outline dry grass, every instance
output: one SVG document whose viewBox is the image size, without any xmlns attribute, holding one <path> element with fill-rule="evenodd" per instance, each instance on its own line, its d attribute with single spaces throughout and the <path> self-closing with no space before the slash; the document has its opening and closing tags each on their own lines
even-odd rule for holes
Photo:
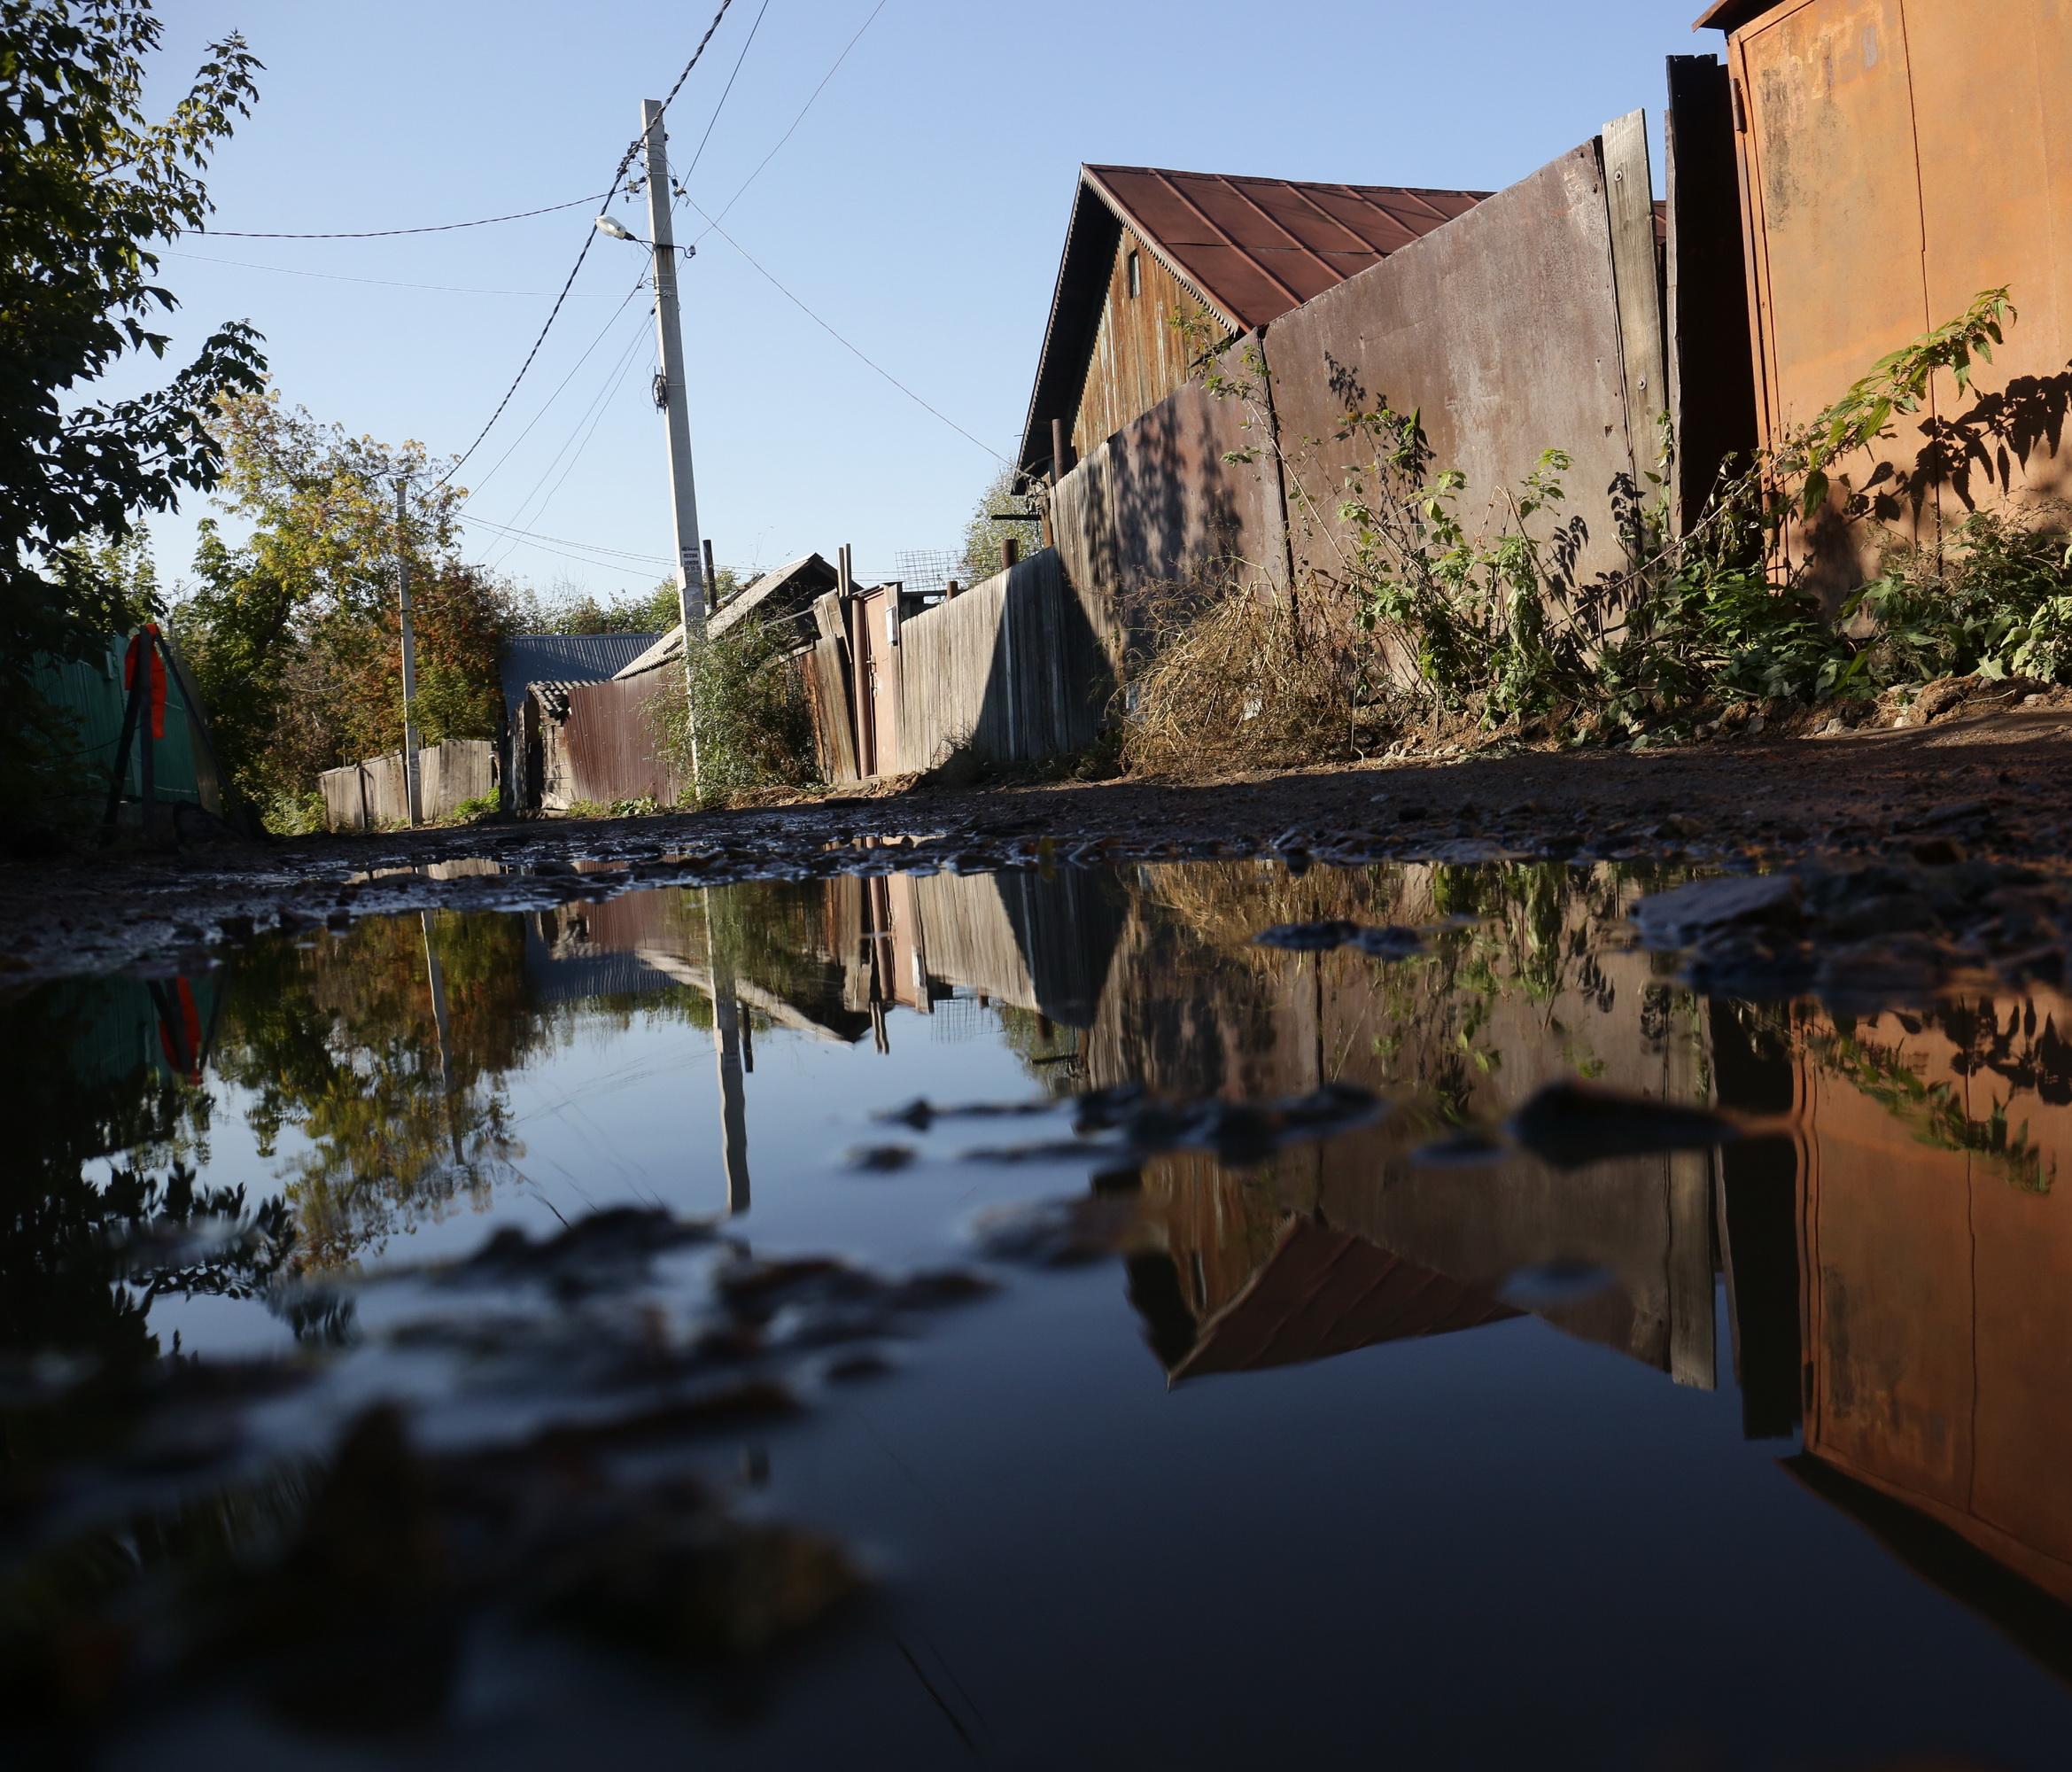
<svg viewBox="0 0 2072 1772">
<path fill-rule="evenodd" d="M 1254 581 L 1214 591 L 1187 583 L 1160 586 L 1141 598 L 1132 614 L 1133 641 L 1121 698 L 1122 761 L 1131 774 L 1199 776 L 1319 762 L 1366 754 L 1380 735 L 1385 711 L 1374 688 L 1377 650 L 1372 635 L 1360 626 L 1350 595 L 1327 586 L 1307 587 L 1294 598 Z"/>
</svg>

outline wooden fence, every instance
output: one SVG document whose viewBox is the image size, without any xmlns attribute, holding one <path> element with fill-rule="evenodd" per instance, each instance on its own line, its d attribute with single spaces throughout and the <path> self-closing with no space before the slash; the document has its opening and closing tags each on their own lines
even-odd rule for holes
<svg viewBox="0 0 2072 1772">
<path fill-rule="evenodd" d="M 920 771 L 935 766 L 962 746 L 997 761 L 1027 761 L 1082 748 L 1096 738 L 1112 685 L 1106 660 L 1084 609 L 1067 580 L 1058 553 L 1046 549 L 901 625 L 898 646 L 898 756 L 879 760 L 882 773 Z"/>
<path fill-rule="evenodd" d="M 408 822 L 408 807 L 403 755 L 400 750 L 324 772 L 319 777 L 329 829 L 369 829 Z M 485 740 L 449 741 L 419 750 L 421 810 L 427 820 L 453 814 L 464 801 L 493 798 L 498 789 L 495 744 Z"/>
</svg>

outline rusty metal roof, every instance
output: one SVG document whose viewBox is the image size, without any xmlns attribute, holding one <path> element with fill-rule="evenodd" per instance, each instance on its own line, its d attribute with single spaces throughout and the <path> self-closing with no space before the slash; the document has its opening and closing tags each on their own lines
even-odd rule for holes
<svg viewBox="0 0 2072 1772">
<path fill-rule="evenodd" d="M 1095 341 L 1121 229 L 1127 225 L 1232 335 L 1269 323 L 1463 214 L 1489 193 L 1277 179 L 1103 165 L 1082 167 L 1019 463 L 1031 472 L 1049 460 L 1051 419 L 1073 417 Z"/>
<path fill-rule="evenodd" d="M 1304 1217 L 1284 1222 L 1273 1253 L 1240 1294 L 1205 1325 L 1191 1348 L 1169 1369 L 1168 1381 L 1176 1385 L 1190 1378 L 1316 1361 L 1382 1342 L 1451 1333 L 1511 1318 L 1519 1313 L 1482 1294 L 1361 1240 Z"/>
<path fill-rule="evenodd" d="M 1154 168 L 1089 165 L 1082 176 L 1235 330 L 1260 327 L 1463 214 L 1487 194 L 1190 173 Z"/>
</svg>

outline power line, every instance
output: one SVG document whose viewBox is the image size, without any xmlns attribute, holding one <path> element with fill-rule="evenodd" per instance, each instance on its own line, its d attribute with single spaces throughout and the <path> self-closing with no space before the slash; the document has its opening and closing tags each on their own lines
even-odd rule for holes
<svg viewBox="0 0 2072 1772">
<path fill-rule="evenodd" d="M 686 185 L 702 156 L 730 94 L 770 4 L 770 0 L 764 0 L 729 78 L 689 164 L 678 177 Z"/>
<path fill-rule="evenodd" d="M 781 294 L 858 359 L 913 401 L 952 430 L 1005 465 L 1011 465 L 1004 456 L 939 410 L 865 354 L 789 290 L 691 198 L 691 206 L 709 222 L 708 231 L 715 231 Z"/>
<path fill-rule="evenodd" d="M 528 539 L 516 544 L 594 569 L 609 571 L 645 583 L 652 583 L 649 573 L 630 564 L 626 565 L 574 554 Z M 462 523 L 473 523 L 480 520 L 462 517 Z"/>
<path fill-rule="evenodd" d="M 618 323 L 625 308 L 647 284 L 644 273 L 634 284 L 586 350 L 510 444 L 472 487 L 468 488 L 462 501 L 462 509 L 500 470 L 558 399 L 587 360 Z"/>
<path fill-rule="evenodd" d="M 361 276 L 219 258 L 160 247 L 161 255 L 177 257 L 198 262 L 348 283 L 431 291 L 505 296 L 525 296 L 546 299 L 552 291 L 431 284 Z M 602 299 L 603 292 L 586 292 L 575 299 Z"/>
<path fill-rule="evenodd" d="M 463 515 L 458 519 L 464 524 L 485 528 L 507 535 L 519 536 L 526 540 L 559 545 L 603 555 L 616 556 L 633 561 L 665 568 L 672 563 L 664 556 L 649 555 L 643 552 L 539 533 L 481 517 Z"/>
<path fill-rule="evenodd" d="M 878 0 L 878 4 L 852 36 L 795 115 L 785 132 L 720 210 L 718 219 L 708 217 L 709 227 L 698 237 L 700 240 L 715 229 L 790 138 L 826 86 L 887 4 L 887 0 Z"/>
<path fill-rule="evenodd" d="M 514 523 L 525 518 L 547 479 L 573 445 L 577 455 L 569 462 L 571 469 L 594 434 L 607 403 L 631 368 L 641 340 L 641 331 L 636 331 L 606 375 L 597 394 L 578 416 L 567 437 L 555 453 L 514 513 Z M 585 423 L 589 423 L 589 431 L 584 434 Z M 583 433 L 580 445 L 577 440 L 578 433 Z"/>
<path fill-rule="evenodd" d="M 534 217 L 600 201 L 612 194 L 607 191 L 531 210 L 452 223 L 369 230 L 315 233 L 220 229 L 204 226 L 193 231 L 219 237 L 238 237 L 279 239 L 363 239 L 453 231 Z"/>
<path fill-rule="evenodd" d="M 559 314 L 596 237 L 595 229 L 587 230 L 574 263 L 539 334 L 508 387 L 477 436 L 441 478 L 441 483 L 449 482 L 471 456 L 501 416 L 537 357 Z M 653 120 L 657 123 L 699 62 L 733 1 L 720 0 L 719 6 L 693 53 Z M 620 157 L 606 196 L 617 192 L 646 135 L 636 135 Z"/>
</svg>

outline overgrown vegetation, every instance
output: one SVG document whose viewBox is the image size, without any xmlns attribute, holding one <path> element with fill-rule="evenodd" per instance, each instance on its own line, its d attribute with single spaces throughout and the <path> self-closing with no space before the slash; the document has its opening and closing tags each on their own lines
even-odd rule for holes
<svg viewBox="0 0 2072 1772">
<path fill-rule="evenodd" d="M 668 688 L 648 704 L 656 743 L 687 790 L 695 778 L 701 804 L 722 803 L 743 792 L 772 787 L 816 784 L 819 780 L 812 715 L 803 677 L 789 657 L 789 626 L 742 621 L 718 636 L 708 636 L 693 646 L 689 668 L 697 703 L 696 766 L 694 772 L 684 675 L 671 669 Z"/>
<path fill-rule="evenodd" d="M 1325 494 L 1317 483 L 1321 439 L 1292 451 L 1272 441 L 1230 458 L 1278 452 L 1294 522 L 1315 566 L 1291 593 L 1269 589 L 1262 572 L 1237 571 L 1213 587 L 1165 587 L 1132 617 L 1135 642 L 1122 695 L 1126 753 L 1135 768 L 1229 769 L 1366 754 L 1400 734 L 1456 727 L 1644 742 L 1689 731 L 1737 703 L 1804 706 L 1959 673 L 2072 681 L 2072 507 L 2039 502 L 2012 511 L 1975 511 L 1918 546 L 1890 533 L 1878 575 L 1831 615 L 1810 587 L 1806 564 L 1774 565 L 1810 522 L 1881 523 L 1921 495 L 1884 462 L 1853 480 L 1857 462 L 1926 403 L 1938 375 L 1965 389 L 2014 318 L 2009 290 L 1983 291 L 1960 316 L 1885 357 L 1822 413 L 1723 478 L 1680 536 L 1671 528 L 1667 424 L 1659 470 L 1613 495 L 1626 565 L 1588 580 L 1576 571 L 1587 537 L 1567 505 L 1568 455 L 1550 448 L 1517 486 L 1500 491 L 1494 523 L 1471 525 L 1466 477 L 1434 464 L 1418 414 L 1377 407 L 1348 412 L 1331 442 L 1354 447 L 1359 464 Z M 1212 393 L 1246 403 L 1247 429 L 1274 436 L 1257 351 L 1207 380 Z"/>
<path fill-rule="evenodd" d="M 203 223 L 211 209 L 203 177 L 212 156 L 256 100 L 259 62 L 236 34 L 210 45 L 186 92 L 162 121 L 146 116 L 142 101 L 164 28 L 148 0 L 0 0 L 0 830 L 13 837 L 72 803 L 77 734 L 35 691 L 37 659 L 86 659 L 134 620 L 133 584 L 103 571 L 103 543 L 122 544 L 144 513 L 171 509 L 181 492 L 210 488 L 222 473 L 223 455 L 205 421 L 220 396 L 257 389 L 265 370 L 258 334 L 244 322 L 226 322 L 161 386 L 121 399 L 84 400 L 81 392 L 131 358 L 165 355 L 170 339 L 153 324 L 177 304 L 159 281 L 156 245 Z"/>
<path fill-rule="evenodd" d="M 1004 465 L 982 494 L 966 527 L 963 553 L 964 582 L 968 585 L 980 583 L 1001 571 L 1002 541 L 1014 539 L 1022 556 L 1033 555 L 1042 545 L 1041 523 L 1030 513 L 1030 501 L 1021 488 L 1019 470 Z"/>
</svg>

